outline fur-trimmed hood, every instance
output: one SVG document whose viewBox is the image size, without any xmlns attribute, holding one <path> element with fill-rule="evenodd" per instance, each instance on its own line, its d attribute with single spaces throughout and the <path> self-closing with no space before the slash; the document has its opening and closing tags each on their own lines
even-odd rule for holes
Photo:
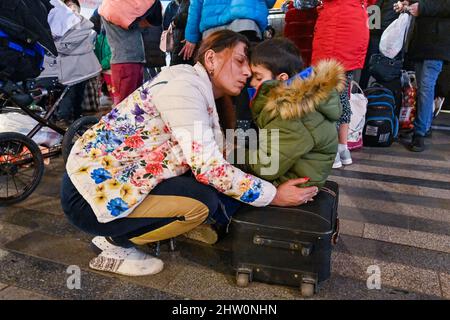
<svg viewBox="0 0 450 320">
<path fill-rule="evenodd" d="M 289 85 L 282 81 L 273 81 L 265 82 L 258 91 L 257 96 L 252 104 L 253 111 L 257 114 L 261 112 L 268 113 L 272 118 L 280 115 L 283 120 L 288 120 L 301 118 L 314 111 L 318 111 L 331 120 L 336 121 L 336 116 L 339 117 L 340 111 L 339 105 L 325 103 L 333 93 L 336 94 L 344 90 L 346 81 L 345 70 L 343 66 L 335 60 L 323 60 L 313 67 L 310 76 L 304 79 L 296 78 Z"/>
</svg>

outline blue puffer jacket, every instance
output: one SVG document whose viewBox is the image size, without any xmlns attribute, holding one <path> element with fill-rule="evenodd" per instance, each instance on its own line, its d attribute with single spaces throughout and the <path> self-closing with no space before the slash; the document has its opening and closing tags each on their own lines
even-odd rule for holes
<svg viewBox="0 0 450 320">
<path fill-rule="evenodd" d="M 188 20 L 185 33 L 186 40 L 193 43 L 198 43 L 201 39 L 201 34 L 205 31 L 212 28 L 228 24 L 237 19 L 249 19 L 255 21 L 263 33 L 267 25 L 268 9 L 273 7 L 276 0 L 191 0 L 191 4 L 189 10 Z"/>
</svg>

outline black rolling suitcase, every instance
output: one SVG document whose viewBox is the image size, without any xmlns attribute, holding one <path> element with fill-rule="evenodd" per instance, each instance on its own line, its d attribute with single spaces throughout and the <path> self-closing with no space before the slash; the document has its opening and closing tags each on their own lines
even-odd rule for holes
<svg viewBox="0 0 450 320">
<path fill-rule="evenodd" d="M 313 201 L 299 207 L 289 208 L 273 207 L 269 206 L 260 208 L 247 206 L 239 210 L 232 219 L 230 227 L 232 242 L 232 259 L 233 267 L 236 271 L 236 278 L 238 286 L 247 286 L 253 279 L 268 283 L 280 284 L 299 287 L 303 296 L 311 296 L 318 291 L 318 283 L 330 278 L 331 258 L 331 251 L 338 238 L 339 222 L 337 215 L 338 201 L 338 184 L 328 180 Z"/>
</svg>

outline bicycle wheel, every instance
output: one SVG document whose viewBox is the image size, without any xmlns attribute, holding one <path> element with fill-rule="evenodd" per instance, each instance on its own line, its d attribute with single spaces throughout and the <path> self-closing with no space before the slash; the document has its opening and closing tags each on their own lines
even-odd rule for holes
<svg viewBox="0 0 450 320">
<path fill-rule="evenodd" d="M 27 198 L 37 187 L 42 177 L 44 170 L 43 156 L 38 146 L 33 140 L 22 134 L 11 132 L 0 133 L 0 206 L 13 204 Z"/>
<path fill-rule="evenodd" d="M 67 131 L 64 135 L 62 143 L 62 152 L 64 163 L 66 163 L 71 150 L 76 141 L 91 127 L 99 121 L 98 117 L 92 116 L 85 116 L 77 120 L 69 127 Z"/>
</svg>

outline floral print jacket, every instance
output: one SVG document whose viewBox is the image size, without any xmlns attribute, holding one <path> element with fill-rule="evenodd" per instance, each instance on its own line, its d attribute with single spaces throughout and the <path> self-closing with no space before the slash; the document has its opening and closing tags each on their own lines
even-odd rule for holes
<svg viewBox="0 0 450 320">
<path fill-rule="evenodd" d="M 267 206 L 276 195 L 276 188 L 270 183 L 245 173 L 228 163 L 224 158 L 223 135 L 220 128 L 210 80 L 202 64 L 193 66 L 180 65 L 164 69 L 153 81 L 146 83 L 118 105 L 80 138 L 73 147 L 66 166 L 69 177 L 80 193 L 91 206 L 99 222 L 104 223 L 127 216 L 142 202 L 155 186 L 165 179 L 181 175 L 191 170 L 199 182 L 212 186 L 222 193 L 254 206 Z"/>
</svg>

